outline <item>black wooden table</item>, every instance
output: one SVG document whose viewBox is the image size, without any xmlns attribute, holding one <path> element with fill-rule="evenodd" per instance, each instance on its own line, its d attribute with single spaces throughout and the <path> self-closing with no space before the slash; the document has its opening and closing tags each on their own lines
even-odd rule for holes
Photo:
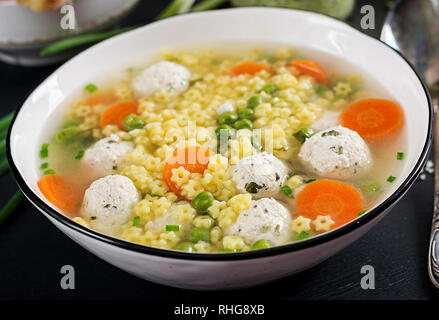
<svg viewBox="0 0 439 320">
<path fill-rule="evenodd" d="M 309 270 L 271 284 L 247 290 L 202 293 L 171 288 L 150 283 L 134 277 L 100 260 L 72 241 L 59 231 L 27 202 L 20 206 L 11 218 L 0 229 L 0 299 L 114 299 L 173 300 L 181 303 L 208 300 L 219 302 L 223 299 L 268 297 L 282 301 L 298 299 L 433 299 L 439 297 L 429 282 L 426 270 L 427 246 L 431 219 L 433 179 L 428 175 L 425 181 L 419 180 L 398 205 L 375 227 L 361 239 L 323 263 Z M 14 67 L 0 63 L 0 115 L 6 114 L 20 105 L 34 88 L 57 67 L 31 68 Z M 151 20 L 166 3 L 162 0 L 144 0 L 128 18 L 126 24 L 140 24 Z M 386 10 L 383 1 L 368 1 L 360 0 L 350 22 L 358 27 L 361 16 L 359 7 L 363 4 L 375 4 L 377 23 L 377 29 L 368 31 L 371 35 L 378 36 Z M 60 286 L 60 270 L 63 265 L 73 265 L 76 272 L 76 290 L 62 290 Z M 363 265 L 371 265 L 375 268 L 376 290 L 363 290 L 360 285 L 361 275 L 360 270 Z M 14 192 L 16 187 L 13 178 L 10 174 L 0 178 L 0 204 L 4 203 Z"/>
</svg>

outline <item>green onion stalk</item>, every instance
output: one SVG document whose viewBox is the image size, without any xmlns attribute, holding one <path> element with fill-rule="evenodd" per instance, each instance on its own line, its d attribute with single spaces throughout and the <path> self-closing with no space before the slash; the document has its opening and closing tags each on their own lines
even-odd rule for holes
<svg viewBox="0 0 439 320">
<path fill-rule="evenodd" d="M 40 56 L 49 56 L 80 46 L 95 43 L 136 28 L 136 26 L 104 32 L 91 33 L 70 37 L 53 43 L 43 48 L 40 52 Z M 155 20 L 160 20 L 180 14 L 191 12 L 201 11 L 213 9 L 225 4 L 228 0 L 205 0 L 194 6 L 195 0 L 173 0 L 156 18 Z"/>
</svg>

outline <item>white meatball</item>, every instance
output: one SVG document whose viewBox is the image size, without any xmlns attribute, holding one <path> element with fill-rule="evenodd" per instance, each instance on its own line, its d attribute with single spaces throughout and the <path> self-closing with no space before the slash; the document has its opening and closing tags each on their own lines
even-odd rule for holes
<svg viewBox="0 0 439 320">
<path fill-rule="evenodd" d="M 91 227 L 96 230 L 111 235 L 115 235 L 123 224 L 129 220 L 132 208 L 139 200 L 139 194 L 133 182 L 127 177 L 119 175 L 109 175 L 93 182 L 90 187 L 86 190 L 81 211 L 82 215 L 89 220 Z"/>
<path fill-rule="evenodd" d="M 300 160 L 312 171 L 316 174 L 325 177 L 339 179 L 348 179 L 359 176 L 367 171 L 372 164 L 372 160 L 369 148 L 362 138 L 356 132 L 341 126 L 337 126 L 318 133 L 305 141 L 301 148 L 299 155 Z"/>
<path fill-rule="evenodd" d="M 251 193 L 254 198 L 259 198 L 273 196 L 277 194 L 289 175 L 289 169 L 285 164 L 270 153 L 265 152 L 246 157 L 238 161 L 238 162 L 232 169 L 232 179 L 235 183 L 238 190 L 242 193 Z"/>
<path fill-rule="evenodd" d="M 137 96 L 149 96 L 158 90 L 166 90 L 176 95 L 180 94 L 188 88 L 190 77 L 190 71 L 182 65 L 166 61 L 161 61 L 147 68 L 139 75 L 132 80 L 132 85 Z"/>
<path fill-rule="evenodd" d="M 216 111 L 217 111 L 218 115 L 220 115 L 225 112 L 234 112 L 235 110 L 234 106 L 230 102 L 226 102 L 218 107 Z"/>
<path fill-rule="evenodd" d="M 264 198 L 257 200 L 253 200 L 249 209 L 242 211 L 233 225 L 225 229 L 225 234 L 239 236 L 243 238 L 248 245 L 250 245 L 259 240 L 264 239 L 274 246 L 283 244 L 289 241 L 290 235 L 289 228 L 291 221 L 291 215 L 287 208 L 273 198 Z"/>
<path fill-rule="evenodd" d="M 98 141 L 91 147 L 87 149 L 82 159 L 82 164 L 91 170 L 91 175 L 97 177 L 102 177 L 114 173 L 122 162 L 126 155 L 133 150 L 133 143 L 128 141 L 122 141 L 117 135 L 111 135 L 110 137 L 104 138 Z"/>
</svg>

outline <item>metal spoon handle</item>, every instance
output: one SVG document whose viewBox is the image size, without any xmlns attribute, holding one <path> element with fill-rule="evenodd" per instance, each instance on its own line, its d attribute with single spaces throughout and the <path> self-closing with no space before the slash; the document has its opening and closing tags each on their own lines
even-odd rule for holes
<svg viewBox="0 0 439 320">
<path fill-rule="evenodd" d="M 433 217 L 429 248 L 428 266 L 428 270 L 429 276 L 432 282 L 436 288 L 439 288 L 439 123 L 438 100 L 434 100 L 434 121 L 435 125 L 434 130 L 434 161 L 435 169 L 434 202 Z"/>
</svg>

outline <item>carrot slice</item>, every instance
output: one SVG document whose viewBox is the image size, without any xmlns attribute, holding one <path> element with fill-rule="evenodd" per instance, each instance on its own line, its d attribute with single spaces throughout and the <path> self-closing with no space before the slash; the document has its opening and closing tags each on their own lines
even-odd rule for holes
<svg viewBox="0 0 439 320">
<path fill-rule="evenodd" d="M 102 129 L 109 125 L 116 125 L 122 130 L 124 130 L 124 121 L 127 116 L 131 114 L 137 114 L 137 102 L 128 101 L 126 102 L 122 102 L 114 104 L 107 108 L 102 114 L 100 120 L 100 125 Z"/>
<path fill-rule="evenodd" d="M 269 73 L 272 73 L 272 70 L 266 65 L 265 64 L 256 62 L 248 61 L 237 65 L 229 70 L 228 75 L 234 77 L 232 76 L 237 76 L 243 74 L 254 74 L 264 70 Z"/>
<path fill-rule="evenodd" d="M 105 92 L 101 92 L 90 94 L 90 97 L 89 97 L 82 102 L 82 104 L 89 106 L 93 106 L 101 104 L 109 105 L 117 101 L 117 99 L 115 95 L 112 91 L 103 91 Z"/>
<path fill-rule="evenodd" d="M 46 175 L 39 180 L 37 185 L 42 193 L 46 198 L 51 203 L 67 213 L 73 215 L 79 211 L 80 204 L 82 200 L 84 191 L 78 186 L 73 184 L 61 177 L 57 175 L 48 174 L 50 175 Z"/>
<path fill-rule="evenodd" d="M 308 75 L 312 77 L 318 82 L 327 82 L 327 77 L 326 73 L 316 62 L 312 60 L 308 60 L 296 59 L 297 60 L 293 60 L 286 65 L 290 66 L 294 66 L 300 73 Z"/>
<path fill-rule="evenodd" d="M 297 214 L 313 220 L 319 215 L 326 216 L 330 216 L 335 223 L 332 227 L 335 228 L 344 224 L 356 218 L 358 214 L 363 208 L 363 202 L 360 193 L 354 188 L 348 184 L 334 180 L 322 179 L 307 184 L 297 195 L 297 205 L 296 210 Z"/>
<path fill-rule="evenodd" d="M 163 178 L 171 190 L 176 194 L 181 195 L 181 188 L 171 180 L 172 174 L 172 170 L 177 168 L 182 167 L 186 170 L 192 173 L 204 173 L 208 166 L 209 162 L 209 157 L 214 155 L 215 153 L 210 150 L 209 149 L 197 146 L 193 146 L 191 147 L 183 148 L 175 150 L 173 154 L 166 162 L 163 172 Z"/>
<path fill-rule="evenodd" d="M 383 99 L 365 99 L 350 105 L 341 115 L 340 119 L 343 126 L 355 131 L 364 138 L 371 139 L 378 139 L 389 135 L 400 129 L 404 123 L 404 113 L 401 107 L 397 103 Z"/>
</svg>

